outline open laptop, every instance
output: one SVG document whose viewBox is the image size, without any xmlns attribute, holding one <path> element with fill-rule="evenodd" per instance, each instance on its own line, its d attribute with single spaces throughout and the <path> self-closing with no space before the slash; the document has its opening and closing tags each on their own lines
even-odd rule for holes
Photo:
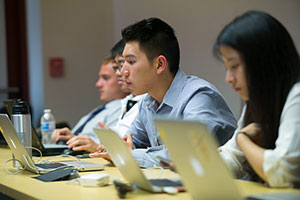
<svg viewBox="0 0 300 200">
<path fill-rule="evenodd" d="M 166 145 L 176 167 L 176 169 L 181 176 L 183 184 L 194 200 L 199 199 L 234 199 L 238 200 L 242 199 L 253 200 L 280 200 L 284 199 L 289 200 L 293 200 L 300 199 L 300 195 L 290 192 L 286 192 L 259 194 L 253 194 L 245 196 L 242 196 L 238 187 L 235 183 L 232 172 L 227 167 L 223 160 L 218 153 L 218 146 L 217 141 L 204 124 L 198 122 L 170 120 L 155 120 L 155 124 L 165 145 Z"/>
<path fill-rule="evenodd" d="M 212 134 L 210 134 L 206 126 L 198 122 L 163 120 L 155 120 L 155 124 L 162 140 L 167 147 L 178 172 L 181 176 L 183 184 L 194 200 L 195 199 L 244 199 L 241 194 L 236 184 L 235 184 L 232 172 L 228 169 L 218 152 L 218 146 L 216 140 Z"/>
<path fill-rule="evenodd" d="M 182 187 L 181 181 L 176 179 L 177 180 L 169 179 L 147 179 L 142 171 L 139 167 L 137 161 L 133 158 L 126 145 L 119 136 L 119 135 L 111 130 L 95 129 L 94 130 L 97 135 L 107 151 L 112 160 L 115 165 L 120 171 L 129 184 L 133 184 L 147 191 L 152 192 L 162 192 L 166 191 L 166 188 L 173 187 Z"/>
<path fill-rule="evenodd" d="M 42 164 L 38 164 L 34 163 L 34 162 L 28 153 L 23 144 L 20 140 L 10 120 L 6 114 L 0 114 L 0 130 L 2 133 L 9 147 L 16 158 L 22 165 L 26 170 L 36 173 L 45 173 L 58 168 L 59 167 L 63 167 L 64 165 L 71 166 L 80 171 L 104 170 L 104 165 L 97 164 L 90 162 L 78 160 L 54 162 Z"/>
<path fill-rule="evenodd" d="M 32 146 L 40 150 L 41 151 L 43 156 L 51 156 L 63 154 L 64 150 L 68 149 L 68 145 L 64 144 L 43 144 L 38 136 L 38 135 L 33 127 L 32 128 Z M 38 153 L 34 153 L 37 151 L 33 151 L 33 155 L 36 156 L 40 155 Z"/>
</svg>

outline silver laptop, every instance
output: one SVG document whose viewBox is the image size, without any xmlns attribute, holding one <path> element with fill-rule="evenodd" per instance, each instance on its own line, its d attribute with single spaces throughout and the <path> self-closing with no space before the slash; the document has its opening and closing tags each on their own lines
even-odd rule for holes
<svg viewBox="0 0 300 200">
<path fill-rule="evenodd" d="M 90 162 L 78 160 L 54 162 L 43 164 L 38 164 L 34 163 L 34 162 L 28 153 L 23 144 L 20 140 L 10 120 L 6 114 L 0 114 L 0 130 L 2 133 L 9 147 L 16 158 L 22 165 L 26 170 L 36 173 L 45 173 L 58 168 L 59 167 L 63 167 L 64 165 L 68 166 L 72 166 L 76 169 L 80 171 L 104 170 L 104 165 L 97 164 Z"/>
<path fill-rule="evenodd" d="M 120 171 L 124 177 L 128 182 L 128 183 L 136 185 L 142 189 L 152 192 L 161 192 L 166 191 L 166 188 L 173 187 L 182 187 L 181 181 L 177 179 L 147 179 L 142 171 L 139 167 L 138 163 L 132 156 L 128 149 L 127 145 L 122 140 L 117 133 L 113 132 L 112 130 L 108 130 L 98 129 L 95 128 L 94 130 L 97 135 L 107 151 L 110 157 L 115 165 Z"/>
<path fill-rule="evenodd" d="M 39 149 L 45 157 L 46 156 L 50 156 L 59 155 L 63 154 L 64 150 L 68 149 L 68 145 L 64 144 L 42 144 L 42 143 L 39 138 L 38 135 L 33 126 L 32 127 L 32 146 Z M 37 156 L 38 154 L 38 152 L 34 151 L 33 150 L 33 155 Z"/>
<path fill-rule="evenodd" d="M 207 127 L 199 122 L 195 122 L 170 120 L 155 120 L 155 123 L 161 138 L 167 147 L 178 172 L 181 176 L 183 184 L 194 200 L 199 199 L 230 199 L 265 200 L 293 200 L 300 199 L 300 195 L 289 192 L 281 192 L 272 194 L 254 194 L 242 196 L 238 187 L 235 183 L 232 172 L 227 167 L 218 152 L 218 146 L 217 141 L 207 128 Z"/>
<path fill-rule="evenodd" d="M 235 183 L 232 172 L 227 167 L 218 153 L 218 145 L 213 135 L 209 133 L 209 131 L 206 126 L 198 122 L 179 121 L 161 120 L 155 120 L 155 124 L 162 140 L 167 147 L 178 172 L 181 176 L 183 184 L 194 200 L 195 199 L 244 199 Z"/>
</svg>

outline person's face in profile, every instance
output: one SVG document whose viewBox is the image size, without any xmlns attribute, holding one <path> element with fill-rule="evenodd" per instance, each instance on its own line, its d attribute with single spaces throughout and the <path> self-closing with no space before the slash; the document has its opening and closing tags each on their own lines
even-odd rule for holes
<svg viewBox="0 0 300 200">
<path fill-rule="evenodd" d="M 117 54 L 115 58 L 114 59 L 116 63 L 118 66 L 122 67 L 125 61 L 125 60 L 122 55 L 123 54 Z"/>
<path fill-rule="evenodd" d="M 122 93 L 122 91 L 119 84 L 118 83 L 118 78 L 116 74 L 113 69 L 113 66 L 116 65 L 112 62 L 110 62 L 110 63 L 102 65 L 99 72 L 99 78 L 97 82 L 96 83 L 96 87 L 100 88 L 99 89 L 100 95 L 100 100 L 104 102 L 108 102 L 117 99 L 119 99 Z"/>
<path fill-rule="evenodd" d="M 228 46 L 221 45 L 220 50 L 222 59 L 224 63 L 226 70 L 226 77 L 225 79 L 227 83 L 232 85 L 232 87 L 240 96 L 244 101 L 248 101 L 249 99 L 248 89 L 247 84 L 245 72 L 245 64 L 243 60 L 238 52 L 232 48 Z"/>
<path fill-rule="evenodd" d="M 149 62 L 145 53 L 141 50 L 137 41 L 133 41 L 126 43 L 123 53 L 123 56 L 125 60 L 121 72 L 125 79 L 125 84 L 130 90 L 134 95 L 138 95 L 151 92 L 151 90 L 157 81 L 156 69 L 153 64 Z"/>
<path fill-rule="evenodd" d="M 120 86 L 122 90 L 123 91 L 127 93 L 130 93 L 131 92 L 128 87 L 127 89 L 125 82 L 124 81 L 124 76 L 122 76 L 121 71 L 123 65 L 125 61 L 125 60 L 121 54 L 119 54 L 114 58 L 115 66 L 113 66 L 114 71 L 116 74 L 118 78 L 118 83 Z"/>
</svg>

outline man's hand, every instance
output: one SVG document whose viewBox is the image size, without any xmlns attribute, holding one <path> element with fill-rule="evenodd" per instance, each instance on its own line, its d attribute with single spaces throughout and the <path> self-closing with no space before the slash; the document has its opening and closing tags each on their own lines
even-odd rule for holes
<svg viewBox="0 0 300 200">
<path fill-rule="evenodd" d="M 160 165 L 165 168 L 168 167 L 171 171 L 176 172 L 175 166 L 174 163 L 171 163 L 169 164 L 162 161 L 160 161 Z"/>
<path fill-rule="evenodd" d="M 97 147 L 100 146 L 94 142 L 89 136 L 85 135 L 80 135 L 82 136 L 75 136 L 71 138 L 71 139 L 67 141 L 68 148 L 73 149 L 75 151 L 80 151 L 84 150 L 93 153 L 97 151 Z"/>
<path fill-rule="evenodd" d="M 128 133 L 130 134 L 124 136 L 123 139 L 123 140 L 127 145 L 130 152 L 131 153 L 132 152 L 134 148 L 132 136 L 132 133 Z"/>
<path fill-rule="evenodd" d="M 98 122 L 99 127 L 103 129 L 108 129 L 106 130 L 110 129 L 106 124 L 102 122 Z"/>
<path fill-rule="evenodd" d="M 111 159 L 103 145 L 99 145 L 97 148 L 97 151 L 93 153 L 89 154 L 89 156 L 93 158 L 94 157 L 100 157 L 106 160 L 111 161 Z"/>
<path fill-rule="evenodd" d="M 52 134 L 52 139 L 56 144 L 59 141 L 67 141 L 73 137 L 75 136 L 71 131 L 69 128 L 63 128 L 61 129 L 55 129 Z"/>
<path fill-rule="evenodd" d="M 103 145 L 99 145 L 96 152 L 94 153 L 89 154 L 90 157 L 100 157 L 109 161 L 111 161 L 111 159 Z M 127 145 L 130 152 L 132 152 L 133 148 L 132 133 L 129 134 L 125 136 L 124 136 L 123 140 Z"/>
</svg>

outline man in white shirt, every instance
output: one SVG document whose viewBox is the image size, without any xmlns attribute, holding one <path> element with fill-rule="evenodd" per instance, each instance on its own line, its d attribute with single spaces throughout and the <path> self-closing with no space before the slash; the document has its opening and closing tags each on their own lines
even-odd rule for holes
<svg viewBox="0 0 300 200">
<path fill-rule="evenodd" d="M 106 58 L 103 62 L 99 72 L 99 78 L 95 86 L 99 88 L 100 96 L 100 100 L 105 103 L 105 104 L 98 107 L 85 116 L 81 118 L 79 122 L 75 126 L 72 131 L 68 128 L 56 129 L 53 133 L 52 137 L 55 142 L 62 141 L 66 141 L 70 148 L 77 151 L 82 150 L 92 152 L 96 151 L 97 145 L 99 141 L 93 130 L 94 126 L 95 128 L 100 120 L 109 126 L 114 126 L 118 120 L 118 119 L 121 114 L 121 98 L 124 98 L 128 93 L 123 91 L 118 83 L 118 78 L 113 69 L 115 65 L 113 58 Z"/>
<path fill-rule="evenodd" d="M 128 129 L 138 113 L 138 101 L 145 95 L 139 95 L 137 96 L 130 94 L 121 100 L 121 107 L 118 106 L 118 111 L 114 112 L 114 115 L 118 114 L 118 119 L 116 123 L 112 124 L 106 121 L 97 119 L 94 123 L 98 123 L 98 125 L 102 128 L 108 129 L 109 128 L 115 131 L 119 136 L 123 138 Z M 130 91 L 124 84 L 124 78 L 121 74 L 120 71 L 124 62 L 124 58 L 123 58 L 122 54 L 125 44 L 123 40 L 120 40 L 111 50 L 111 57 L 114 58 L 114 64 L 113 68 L 114 72 L 117 77 L 117 82 L 120 87 L 122 91 L 128 94 Z M 74 137 L 70 139 L 67 143 L 69 147 L 76 151 L 85 150 L 91 152 L 95 152 L 98 145 L 100 141 L 95 139 L 93 140 L 85 136 L 78 137 Z M 95 136 L 94 132 L 92 136 Z"/>
</svg>

